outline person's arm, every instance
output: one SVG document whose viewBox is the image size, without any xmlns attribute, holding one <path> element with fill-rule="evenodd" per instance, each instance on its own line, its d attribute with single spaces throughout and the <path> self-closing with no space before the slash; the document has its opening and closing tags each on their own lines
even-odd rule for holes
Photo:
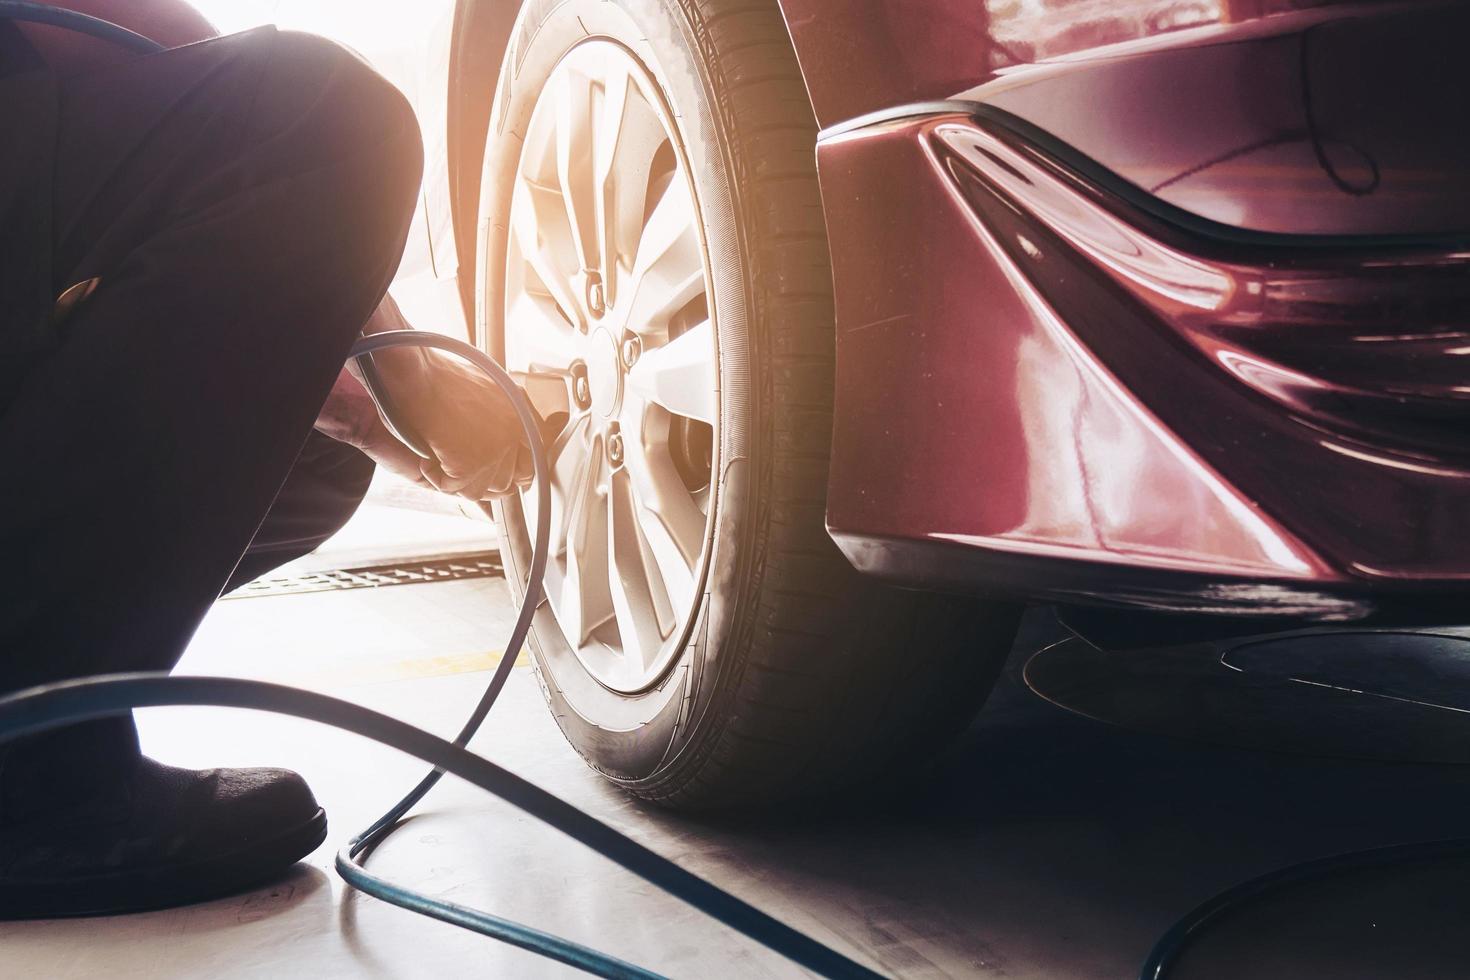
<svg viewBox="0 0 1470 980">
<path fill-rule="evenodd" d="M 411 482 L 427 487 L 433 486 L 423 477 L 421 469 L 422 459 L 393 435 L 382 421 L 371 397 L 361 381 L 349 369 L 343 367 L 314 427 L 325 435 L 359 449 L 387 470 Z"/>
</svg>

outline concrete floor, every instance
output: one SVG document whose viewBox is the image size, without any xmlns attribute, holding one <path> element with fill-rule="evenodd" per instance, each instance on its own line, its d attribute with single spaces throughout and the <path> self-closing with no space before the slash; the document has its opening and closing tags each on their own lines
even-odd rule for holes
<svg viewBox="0 0 1470 980">
<path fill-rule="evenodd" d="M 1036 619 L 1019 642 L 1010 677 L 923 793 L 907 801 L 821 820 L 740 827 L 678 818 L 631 801 L 594 778 L 554 729 L 528 668 L 520 667 L 474 747 L 699 873 L 892 976 L 911 977 L 1122 978 L 1134 976 L 1150 944 L 1181 914 L 1228 885 L 1279 866 L 1348 849 L 1462 834 L 1470 796 L 1470 771 L 1463 767 L 1366 764 L 1235 750 L 1130 733 L 1072 716 L 1017 686 L 1014 666 L 1052 634 Z M 0 924 L 4 975 L 57 977 L 311 976 L 354 977 L 566 976 L 565 969 L 347 891 L 330 868 L 333 850 L 413 784 L 423 765 L 348 736 L 303 723 L 252 714 L 168 708 L 141 716 L 146 750 L 182 766 L 285 764 L 307 775 L 332 818 L 330 842 L 284 882 L 255 893 L 190 909 L 104 920 Z M 222 601 L 205 624 L 180 670 L 272 679 L 343 695 L 449 736 L 476 698 L 510 619 L 503 582 L 480 580 L 374 590 Z M 677 977 L 788 977 L 801 972 L 495 801 L 449 780 L 372 860 L 375 871 L 430 892 L 525 920 Z M 1205 938 L 1177 977 L 1464 976 L 1467 866 L 1464 862 L 1324 887 L 1254 908 Z"/>
</svg>

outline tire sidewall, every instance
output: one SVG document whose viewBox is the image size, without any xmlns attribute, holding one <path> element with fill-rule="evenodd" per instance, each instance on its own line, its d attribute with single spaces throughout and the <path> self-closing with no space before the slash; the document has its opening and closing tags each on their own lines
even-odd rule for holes
<svg viewBox="0 0 1470 980">
<path fill-rule="evenodd" d="M 477 277 L 477 335 L 491 353 L 502 357 L 504 285 L 511 193 L 524 135 L 543 84 L 566 53 L 590 37 L 610 37 L 632 52 L 656 80 L 675 119 L 695 186 L 704 233 L 720 378 L 717 483 L 712 502 L 714 534 L 701 601 L 684 650 L 658 685 L 635 696 L 607 690 L 584 670 L 562 636 L 545 602 L 536 615 L 531 641 L 537 675 L 556 720 L 571 743 L 595 768 L 617 781 L 642 789 L 664 782 L 698 758 L 725 713 L 711 710 L 721 691 L 731 691 L 753 626 L 741 597 L 752 595 L 762 524 L 751 509 L 763 496 L 751 486 L 761 427 L 752 365 L 759 362 L 740 214 L 738 163 L 725 142 L 730 123 L 721 121 L 705 67 L 710 55 L 699 46 L 709 38 L 692 11 L 676 0 L 529 0 L 521 13 L 502 71 L 493 109 L 482 176 Z M 520 592 L 521 570 L 529 567 L 529 545 L 519 501 L 511 500 L 497 513 L 512 589 Z"/>
</svg>

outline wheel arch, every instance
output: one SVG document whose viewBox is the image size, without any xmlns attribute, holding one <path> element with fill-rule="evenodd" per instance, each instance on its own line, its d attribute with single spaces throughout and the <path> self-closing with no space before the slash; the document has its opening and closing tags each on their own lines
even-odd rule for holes
<svg viewBox="0 0 1470 980">
<path fill-rule="evenodd" d="M 475 314 L 475 276 L 466 274 L 476 260 L 478 202 L 481 160 L 493 106 L 493 96 L 516 20 L 524 0 L 459 0 L 456 6 L 449 56 L 447 119 L 447 165 L 450 184 L 453 232 L 460 261 L 459 292 L 473 343 L 478 341 Z"/>
</svg>

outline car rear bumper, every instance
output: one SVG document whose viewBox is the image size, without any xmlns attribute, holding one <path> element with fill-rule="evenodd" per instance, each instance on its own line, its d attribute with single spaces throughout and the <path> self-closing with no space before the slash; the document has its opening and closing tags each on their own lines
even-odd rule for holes
<svg viewBox="0 0 1470 980">
<path fill-rule="evenodd" d="M 1131 189 L 1015 118 L 986 106 L 948 103 L 824 135 L 818 158 L 832 247 L 837 301 L 837 406 L 827 523 L 834 538 L 859 569 L 906 584 L 934 588 L 1000 590 L 1062 599 L 1181 611 L 1338 622 L 1375 616 L 1451 618 L 1470 582 L 1470 248 L 1458 241 L 1330 238 L 1247 232 L 1193 218 Z"/>
</svg>

